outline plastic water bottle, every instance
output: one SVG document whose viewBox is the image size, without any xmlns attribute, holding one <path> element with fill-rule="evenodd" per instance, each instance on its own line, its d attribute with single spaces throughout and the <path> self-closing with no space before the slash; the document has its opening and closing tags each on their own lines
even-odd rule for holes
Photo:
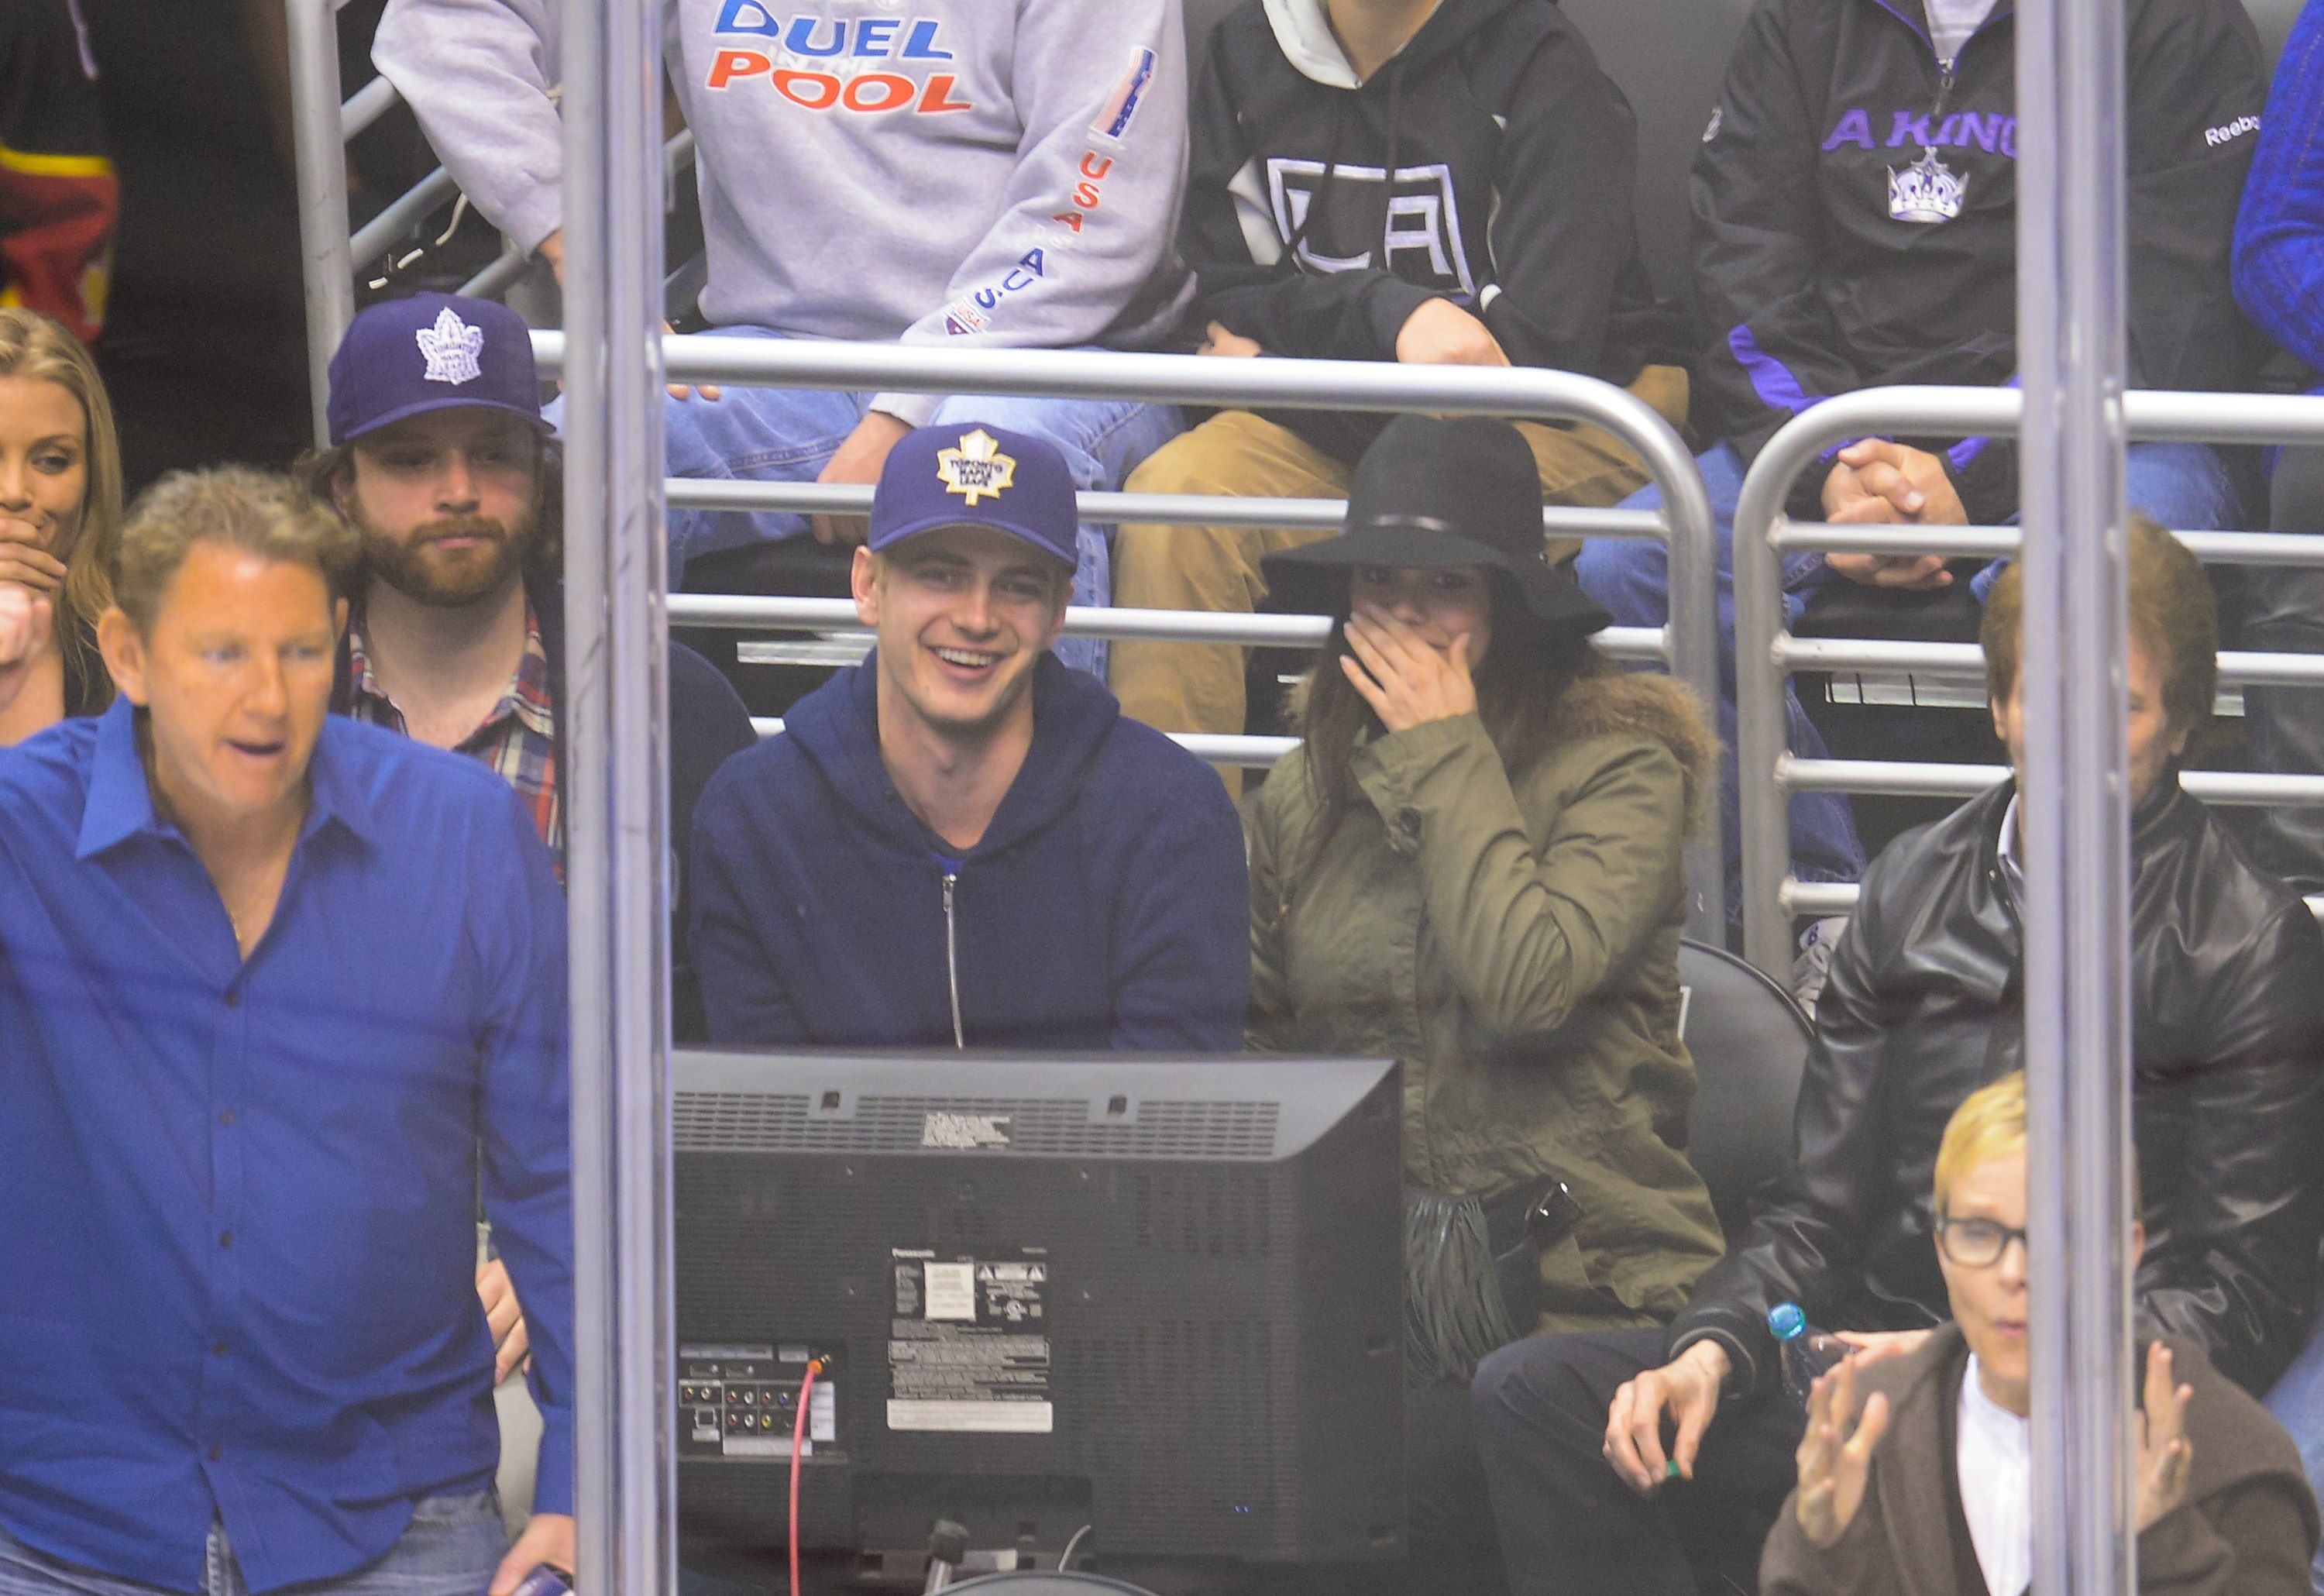
<svg viewBox="0 0 2324 1596">
<path fill-rule="evenodd" d="M 1813 1328 L 1798 1305 L 1787 1302 L 1778 1305 L 1768 1313 L 1768 1327 L 1778 1344 L 1784 1388 L 1803 1412 L 1807 1407 L 1813 1381 L 1846 1357 L 1850 1348 L 1837 1336 Z"/>
</svg>

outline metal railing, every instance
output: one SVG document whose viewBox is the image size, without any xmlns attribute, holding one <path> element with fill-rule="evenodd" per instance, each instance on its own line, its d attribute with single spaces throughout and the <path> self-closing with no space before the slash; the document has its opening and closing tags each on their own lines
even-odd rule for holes
<svg viewBox="0 0 2324 1596">
<path fill-rule="evenodd" d="M 1627 629 L 1602 645 L 1618 658 L 1662 661 L 1709 706 L 1717 701 L 1713 532 L 1709 497 L 1687 448 L 1659 413 L 1623 388 L 1570 374 L 1529 368 L 1478 368 L 1308 360 L 1220 361 L 1190 356 L 1081 351 L 969 350 L 940 346 L 734 337 L 664 336 L 664 374 L 670 383 L 1148 401 L 1205 405 L 1498 415 L 1591 422 L 1630 446 L 1665 496 L 1663 512 L 1561 508 L 1544 512 L 1547 534 L 1663 538 L 1668 549 L 1671 616 L 1663 629 Z M 1314 647 L 1323 619 L 1106 609 L 1080 611 L 1076 635 Z M 1342 502 L 1088 494 L 1081 501 L 1091 519 L 1324 528 L 1339 523 Z M 674 507 L 862 513 L 871 503 L 868 486 L 670 480 L 665 489 Z M 1686 844 L 1690 935 L 1718 936 L 1724 927 L 1724 866 L 1716 833 Z M 561 369 L 565 346 L 560 333 L 535 331 L 535 354 L 546 371 Z M 1237 739 L 1207 743 L 1231 763 L 1255 761 L 1258 752 Z M 744 615 L 816 613 L 736 607 L 719 612 L 725 625 Z M 693 613 L 694 595 L 671 598 L 669 618 Z M 760 621 L 750 623 L 825 628 L 822 623 Z M 853 614 L 825 610 L 840 631 Z"/>
<path fill-rule="evenodd" d="M 1735 515 L 1733 546 L 1745 955 L 1771 975 L 1788 973 L 1794 957 L 1792 918 L 1847 913 L 1856 899 L 1854 886 L 1801 882 L 1791 877 L 1788 798 L 1795 791 L 1966 796 L 1984 789 L 2007 772 L 1998 766 L 1796 759 L 1788 749 L 1783 697 L 1786 677 L 1797 671 L 1893 669 L 1982 682 L 1984 656 L 1978 645 L 1794 638 L 1784 620 L 1782 562 L 1785 553 L 1803 550 L 2007 558 L 2021 547 L 2015 527 L 1854 526 L 1790 521 L 1783 512 L 1796 477 L 1835 445 L 1867 436 L 2014 436 L 2021 423 L 2023 397 L 2016 390 L 1899 387 L 1867 390 L 1823 401 L 1784 427 L 1764 447 L 1747 475 Z M 2324 444 L 2324 398 L 2134 391 L 2124 396 L 2124 415 L 2133 440 L 2262 444 Z M 2324 536 L 2185 530 L 2176 535 L 2200 559 L 2210 564 L 2324 566 Z M 2208 802 L 2236 805 L 2324 804 L 2324 777 L 2190 771 L 2181 785 Z M 2225 651 L 2218 657 L 2222 684 L 2324 687 L 2324 655 Z"/>
<path fill-rule="evenodd" d="M 386 255 L 411 229 L 460 194 L 456 180 L 440 164 L 351 234 L 345 146 L 399 104 L 401 97 L 384 74 L 375 77 L 342 101 L 337 14 L 346 0 L 285 0 L 314 435 L 318 445 L 326 441 L 328 362 L 355 312 L 355 273 Z M 457 290 L 463 296 L 500 297 L 530 269 L 530 259 L 511 244 Z M 693 160 L 694 136 L 683 130 L 664 143 L 665 169 L 672 175 Z"/>
</svg>

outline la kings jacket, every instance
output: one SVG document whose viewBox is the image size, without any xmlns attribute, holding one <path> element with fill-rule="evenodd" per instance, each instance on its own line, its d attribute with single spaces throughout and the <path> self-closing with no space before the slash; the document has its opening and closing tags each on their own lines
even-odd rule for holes
<svg viewBox="0 0 2324 1596">
<path fill-rule="evenodd" d="M 1402 51 L 1360 83 L 1330 29 L 1321 0 L 1250 0 L 1218 25 L 1195 91 L 1190 125 L 1191 166 L 1178 247 L 1200 281 L 1194 325 L 1214 319 L 1279 356 L 1392 361 L 1402 324 L 1428 298 L 1443 297 L 1480 317 L 1514 364 L 1568 370 L 1627 384 L 1651 360 L 1682 364 L 1686 337 L 1677 319 L 1655 307 L 1637 255 L 1632 198 L 1637 161 L 1635 117 L 1574 24 L 1548 0 L 1444 0 Z M 1326 452 L 1352 462 L 1379 429 L 1379 420 L 1300 411 L 1275 417 Z"/>
<path fill-rule="evenodd" d="M 1948 69 L 1939 64 L 1919 0 L 1761 0 L 1748 23 L 1692 173 L 1697 277 L 1709 337 L 1698 375 L 1698 422 L 1750 458 L 1779 426 L 1821 397 L 1887 383 L 2002 384 L 2015 377 L 2015 131 L 2012 0 L 2001 0 Z M 2231 295 L 2232 230 L 2266 89 L 2260 44 L 2239 0 L 2127 0 L 2128 331 L 2132 386 L 2205 391 L 2242 386 L 2259 350 Z M 2015 447 L 2005 439 L 1912 440 L 1942 453 L 1972 522 L 1994 525 L 2016 512 Z M 1812 471 L 1801 481 L 1798 509 L 1810 514 L 1821 480 Z"/>
</svg>

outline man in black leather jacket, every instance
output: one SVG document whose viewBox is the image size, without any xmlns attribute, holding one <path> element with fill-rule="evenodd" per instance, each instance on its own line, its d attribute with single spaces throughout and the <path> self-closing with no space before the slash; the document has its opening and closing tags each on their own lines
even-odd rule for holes
<svg viewBox="0 0 2324 1596">
<path fill-rule="evenodd" d="M 1489 1480 L 1513 1593 L 1695 1591 L 1691 1560 L 1754 1586 L 1757 1548 L 1790 1483 L 1803 1417 L 1785 1392 L 1766 1314 L 1786 1301 L 1880 1357 L 1907 1349 L 1947 1314 L 1932 1241 L 1931 1167 L 1949 1115 L 1977 1087 L 2023 1066 L 2015 783 L 2006 782 L 1937 823 L 1903 835 L 1876 860 L 1833 961 L 1795 1117 L 1796 1170 L 1761 1195 L 1756 1218 L 1669 1328 L 1520 1341 L 1486 1361 L 1474 1387 L 1477 1438 Z M 2140 1314 L 2156 1328 L 2186 1337 L 2245 1388 L 2261 1394 L 2304 1342 L 2320 1227 L 2316 1149 L 2324 1133 L 2324 939 L 2301 898 L 2248 864 L 2217 816 L 2178 788 L 2175 762 L 2209 713 L 2216 681 L 2216 624 L 2203 572 L 2169 534 L 2141 520 L 2131 537 L 2134 1111 L 2149 1245 L 2135 1278 Z M 1983 631 L 1997 730 L 2016 755 L 2023 743 L 2016 677 L 2017 582 L 2014 569 L 1994 589 Z"/>
</svg>

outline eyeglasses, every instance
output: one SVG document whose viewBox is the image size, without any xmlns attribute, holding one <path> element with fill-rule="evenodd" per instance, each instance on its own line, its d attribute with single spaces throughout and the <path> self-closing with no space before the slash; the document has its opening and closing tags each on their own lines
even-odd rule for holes
<svg viewBox="0 0 2324 1596">
<path fill-rule="evenodd" d="M 1955 1219 L 1940 1217 L 1936 1227 L 1939 1244 L 1949 1260 L 1960 1267 L 1974 1268 L 1989 1267 L 1998 1262 L 2012 1241 L 2025 1246 L 2028 1233 L 2023 1229 L 2007 1227 L 1991 1220 L 1980 1218 Z"/>
</svg>

